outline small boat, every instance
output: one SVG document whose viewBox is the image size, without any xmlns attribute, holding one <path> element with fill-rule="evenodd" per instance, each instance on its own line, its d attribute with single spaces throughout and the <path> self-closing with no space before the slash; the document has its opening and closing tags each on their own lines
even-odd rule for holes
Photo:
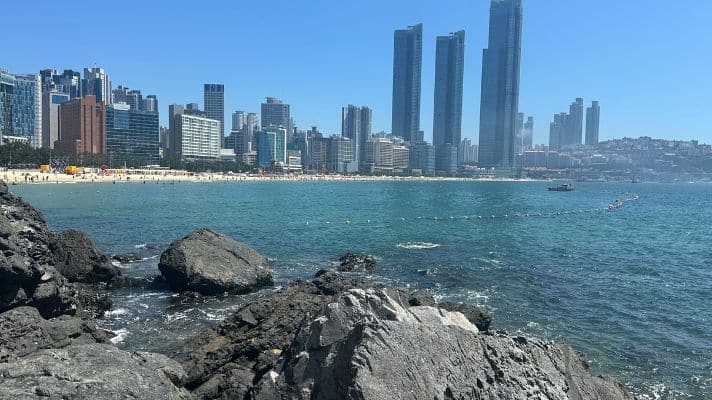
<svg viewBox="0 0 712 400">
<path fill-rule="evenodd" d="M 551 187 L 547 187 L 548 191 L 568 192 L 575 190 L 571 184 L 562 184 L 557 186 Z"/>
</svg>

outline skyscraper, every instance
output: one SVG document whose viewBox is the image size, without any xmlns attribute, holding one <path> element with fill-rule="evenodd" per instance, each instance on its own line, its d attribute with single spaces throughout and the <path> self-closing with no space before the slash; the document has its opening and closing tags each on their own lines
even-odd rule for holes
<svg viewBox="0 0 712 400">
<path fill-rule="evenodd" d="M 436 156 L 436 170 L 451 173 L 457 172 L 457 150 L 461 140 L 462 107 L 464 66 L 464 49 L 465 31 L 459 31 L 446 36 L 438 36 L 436 40 L 436 58 L 433 130 L 433 141 L 436 153 L 441 157 Z M 455 153 L 454 159 L 450 158 Z"/>
<path fill-rule="evenodd" d="M 53 149 L 56 141 L 59 139 L 59 105 L 70 100 L 70 95 L 68 94 L 55 91 L 50 91 L 43 93 L 42 106 L 42 140 L 41 147 L 46 148 Z"/>
<path fill-rule="evenodd" d="M 106 105 L 111 104 L 112 100 L 111 99 L 111 82 L 109 77 L 104 70 L 105 69 L 93 67 L 93 68 L 84 68 L 84 78 L 82 82 L 82 88 L 81 88 L 83 96 L 91 95 L 95 96 L 97 102 L 102 102 Z"/>
<path fill-rule="evenodd" d="M 392 134 L 402 137 L 405 141 L 413 141 L 420 129 L 421 72 L 422 64 L 422 23 L 406 28 L 394 31 L 393 91 L 392 96 Z"/>
<path fill-rule="evenodd" d="M 354 147 L 352 151 L 354 156 L 354 162 L 359 163 L 362 161 L 360 157 L 363 149 L 361 145 L 361 116 L 359 108 L 356 106 L 350 104 L 346 107 L 342 107 L 342 136 L 351 139 L 351 142 Z"/>
<path fill-rule="evenodd" d="M 13 117 L 12 116 L 12 99 L 14 90 L 15 80 L 14 75 L 0 69 L 0 144 L 2 144 L 2 135 L 8 135 L 12 134 Z"/>
<path fill-rule="evenodd" d="M 566 133 L 564 145 L 576 145 L 582 143 L 583 128 L 583 124 L 584 102 L 583 98 L 577 98 L 570 106 L 569 110 L 567 131 Z"/>
<path fill-rule="evenodd" d="M 523 128 L 522 139 L 522 144 L 525 149 L 531 149 L 533 146 L 534 119 L 534 118 L 530 116 L 524 124 Z"/>
<path fill-rule="evenodd" d="M 488 49 L 483 49 L 479 141 L 479 165 L 486 167 L 497 167 L 510 168 L 514 166 L 515 121 L 518 110 L 520 70 L 522 18 L 522 0 L 492 0 L 490 11 Z"/>
<path fill-rule="evenodd" d="M 158 103 L 157 96 L 155 95 L 148 95 L 142 100 L 140 109 L 143 111 L 158 113 Z"/>
<path fill-rule="evenodd" d="M 204 84 L 204 109 L 207 114 L 208 118 L 220 121 L 220 128 L 221 138 L 224 137 L 224 84 Z"/>
<path fill-rule="evenodd" d="M 261 103 L 261 125 L 262 129 L 272 126 L 278 127 L 280 126 L 286 128 L 289 133 L 291 130 L 291 123 L 290 106 L 289 104 L 285 104 L 279 99 L 271 97 L 267 97 L 265 103 Z"/>
<path fill-rule="evenodd" d="M 593 101 L 591 107 L 587 107 L 586 118 L 586 127 L 585 144 L 593 146 L 598 144 L 599 140 L 600 112 L 600 107 L 598 101 Z"/>
<path fill-rule="evenodd" d="M 41 115 L 42 111 L 41 102 L 42 98 L 41 93 L 41 83 L 39 74 L 30 74 L 26 75 L 15 75 L 15 79 L 14 92 L 12 98 L 13 135 L 26 137 L 30 145 L 35 148 L 39 148 L 41 145 L 42 119 Z"/>
</svg>

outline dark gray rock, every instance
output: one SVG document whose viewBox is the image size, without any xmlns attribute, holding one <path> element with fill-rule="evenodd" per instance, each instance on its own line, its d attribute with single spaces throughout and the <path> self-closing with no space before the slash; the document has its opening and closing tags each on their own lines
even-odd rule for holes
<svg viewBox="0 0 712 400">
<path fill-rule="evenodd" d="M 369 273 L 374 271 L 376 266 L 376 260 L 371 256 L 364 256 L 358 255 L 351 253 L 347 253 L 339 258 L 339 263 L 336 270 L 343 272 L 362 272 Z"/>
<path fill-rule="evenodd" d="M 63 348 L 39 350 L 27 356 L 5 363 L 0 363 L 0 399 L 27 399 L 41 397 L 47 397 L 53 399 L 160 399 L 173 400 L 192 399 L 191 395 L 181 387 L 185 375 L 180 365 L 176 362 L 163 355 L 148 353 L 122 351 L 111 345 L 103 344 L 69 345 Z"/>
<path fill-rule="evenodd" d="M 117 254 L 110 257 L 114 260 L 119 262 L 123 264 L 127 264 L 135 262 L 140 261 L 143 259 L 143 255 L 140 253 L 135 252 L 131 253 Z"/>
<path fill-rule="evenodd" d="M 22 306 L 35 306 L 43 316 L 48 317 L 75 313 L 77 309 L 76 291 L 54 267 L 54 256 L 49 247 L 55 239 L 54 233 L 50 230 L 41 214 L 21 199 L 11 194 L 5 184 L 0 181 L 0 312 Z"/>
<path fill-rule="evenodd" d="M 502 333 L 482 334 L 463 314 L 425 306 L 408 307 L 393 289 L 353 289 L 343 293 L 307 324 L 303 325 L 276 368 L 262 375 L 252 392 L 254 399 L 531 399 L 577 400 L 582 399 L 616 400 L 631 398 L 620 386 L 610 380 L 592 377 L 580 355 L 567 346 L 534 339 L 511 337 Z"/>
<path fill-rule="evenodd" d="M 296 281 L 290 283 L 280 291 L 258 299 L 243 307 L 214 328 L 204 331 L 191 340 L 183 349 L 184 355 L 183 365 L 188 375 L 187 386 L 198 399 L 215 399 L 222 398 L 217 393 L 222 391 L 240 393 L 252 387 L 255 380 L 274 367 L 282 353 L 292 341 L 300 326 L 318 315 L 324 306 L 333 300 L 335 296 L 349 288 L 369 286 L 361 280 L 342 276 L 332 271 L 320 271 L 312 282 Z"/>
<path fill-rule="evenodd" d="M 251 247 L 208 229 L 200 229 L 179 240 L 172 243 L 165 252 L 160 255 L 159 269 L 171 288 L 176 292 L 192 291 L 208 295 L 214 295 L 224 293 L 238 294 L 247 293 L 273 284 L 272 273 L 266 268 L 267 260 Z"/>
<path fill-rule="evenodd" d="M 105 282 L 110 282 L 120 275 L 120 271 L 112 264 L 110 259 L 97 248 L 88 236 L 81 231 L 70 229 L 55 237 L 50 246 L 50 250 L 54 253 L 55 268 L 65 277 L 71 282 L 96 283 Z"/>
<path fill-rule="evenodd" d="M 57 349 L 78 344 L 103 343 L 108 342 L 107 334 L 101 330 L 97 330 L 91 321 L 83 320 L 69 316 L 62 316 L 48 320 L 43 318 L 35 308 L 29 307 L 19 307 L 0 314 L 0 363 L 27 356 L 41 349 Z"/>
<path fill-rule="evenodd" d="M 418 289 L 409 294 L 408 302 L 410 306 L 435 306 L 437 302 L 436 301 L 432 292 L 426 289 Z"/>
<path fill-rule="evenodd" d="M 437 307 L 450 311 L 455 311 L 464 314 L 467 319 L 474 324 L 475 324 L 480 331 L 488 331 L 492 321 L 492 317 L 491 313 L 483 308 L 463 303 L 445 302 L 437 303 Z"/>
</svg>

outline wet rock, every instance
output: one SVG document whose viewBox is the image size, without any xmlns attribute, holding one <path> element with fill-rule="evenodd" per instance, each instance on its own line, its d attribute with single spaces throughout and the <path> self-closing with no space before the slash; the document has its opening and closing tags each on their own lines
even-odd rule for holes
<svg viewBox="0 0 712 400">
<path fill-rule="evenodd" d="M 159 269 L 170 287 L 176 292 L 192 291 L 207 295 L 214 295 L 224 293 L 239 294 L 248 293 L 273 284 L 272 273 L 266 268 L 267 260 L 251 247 L 208 229 L 201 229 L 190 234 L 184 238 L 173 242 L 160 258 Z"/>
<path fill-rule="evenodd" d="M 134 252 L 132 253 L 128 253 L 113 255 L 111 258 L 116 261 L 117 261 L 122 264 L 127 264 L 143 260 L 143 255 L 139 253 Z"/>
<path fill-rule="evenodd" d="M 57 349 L 79 344 L 102 343 L 109 342 L 105 332 L 97 329 L 92 322 L 68 316 L 62 316 L 48 320 L 42 317 L 36 308 L 28 307 L 19 307 L 0 314 L 0 363 L 6 362 L 32 354 L 42 349 Z"/>
<path fill-rule="evenodd" d="M 501 333 L 484 335 L 460 313 L 427 306 L 408 307 L 392 289 L 353 289 L 343 293 L 307 323 L 302 326 L 275 369 L 263 374 L 253 390 L 253 399 L 521 399 L 599 399 L 614 400 L 631 398 L 613 381 L 591 376 L 580 356 L 567 346 L 534 339 L 521 340 Z"/>
<path fill-rule="evenodd" d="M 437 307 L 450 311 L 454 311 L 459 312 L 465 315 L 469 321 L 476 325 L 480 331 L 488 331 L 492 321 L 492 315 L 486 310 L 480 307 L 475 306 L 463 303 L 445 302 L 437 303 Z"/>
<path fill-rule="evenodd" d="M 339 263 L 336 270 L 343 272 L 364 272 L 366 273 L 374 271 L 376 266 L 376 261 L 374 257 L 368 256 L 357 255 L 352 253 L 347 253 L 339 258 Z"/>
<path fill-rule="evenodd" d="M 48 317 L 75 313 L 77 308 L 74 288 L 67 281 L 54 267 L 54 258 L 50 246 L 56 235 L 50 230 L 41 214 L 21 199 L 11 194 L 5 184 L 0 181 L 0 312 L 22 306 L 35 306 L 43 316 Z"/>
<path fill-rule="evenodd" d="M 148 353 L 122 351 L 111 345 L 103 344 L 85 344 L 69 346 L 57 349 L 38 350 L 27 356 L 5 363 L 0 363 L 0 398 L 17 399 L 34 398 L 42 396 L 57 399 L 125 399 L 129 398 L 179 400 L 193 398 L 188 392 L 181 387 L 185 375 L 180 365 L 176 362 L 163 355 Z"/>
<path fill-rule="evenodd" d="M 100 251 L 86 234 L 77 230 L 70 229 L 57 236 L 51 244 L 50 248 L 54 255 L 55 266 L 58 271 L 71 282 L 95 283 L 111 281 L 120 275 L 119 270 L 111 262 L 109 258 Z"/>
</svg>

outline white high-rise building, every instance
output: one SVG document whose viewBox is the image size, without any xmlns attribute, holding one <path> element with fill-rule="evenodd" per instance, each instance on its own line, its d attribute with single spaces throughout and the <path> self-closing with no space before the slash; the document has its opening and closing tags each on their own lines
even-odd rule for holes
<svg viewBox="0 0 712 400">
<path fill-rule="evenodd" d="M 175 124 L 174 141 L 176 148 L 174 151 L 179 154 L 181 159 L 197 159 L 218 160 L 220 157 L 220 152 L 222 135 L 220 131 L 221 124 L 220 121 L 195 115 L 181 114 L 176 116 Z"/>
</svg>

